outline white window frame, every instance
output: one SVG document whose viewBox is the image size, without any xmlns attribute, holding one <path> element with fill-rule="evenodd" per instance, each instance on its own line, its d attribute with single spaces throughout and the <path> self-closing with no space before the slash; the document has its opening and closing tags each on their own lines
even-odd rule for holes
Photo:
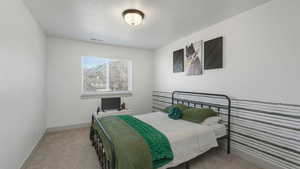
<svg viewBox="0 0 300 169">
<path fill-rule="evenodd" d="M 82 56 L 81 59 L 81 98 L 84 99 L 97 98 L 115 96 L 121 96 L 119 97 L 126 96 L 132 96 L 132 92 L 133 80 L 132 75 L 133 77 L 133 70 L 132 72 L 133 66 L 132 61 L 128 59 L 119 59 L 111 58 L 99 57 L 100 58 L 112 60 L 124 61 L 128 62 L 128 90 L 124 91 L 109 91 L 108 87 L 109 85 L 109 66 L 106 66 L 107 70 L 107 74 L 106 79 L 107 77 L 107 82 L 106 87 L 107 85 L 107 91 L 103 90 L 94 92 L 89 92 L 85 91 L 84 86 L 84 68 L 83 63 L 84 57 L 97 57 L 99 56 Z M 109 62 L 105 63 L 108 64 L 108 63 Z"/>
</svg>

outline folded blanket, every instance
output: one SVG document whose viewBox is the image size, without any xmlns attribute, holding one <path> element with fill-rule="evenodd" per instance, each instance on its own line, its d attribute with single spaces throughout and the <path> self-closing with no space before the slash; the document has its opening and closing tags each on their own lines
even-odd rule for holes
<svg viewBox="0 0 300 169">
<path fill-rule="evenodd" d="M 155 169 L 160 167 L 164 165 L 173 160 L 173 154 L 167 137 L 153 127 L 142 121 L 137 119 L 132 116 L 126 115 L 119 116 L 113 116 L 105 117 L 98 119 L 105 129 L 111 138 L 114 145 L 116 157 L 116 169 Z M 95 123 L 95 129 L 99 134 L 103 141 L 107 153 L 109 158 L 111 159 L 110 145 L 105 138 L 101 129 L 98 123 Z"/>
<path fill-rule="evenodd" d="M 118 117 L 125 121 L 128 125 L 135 129 L 145 140 L 149 146 L 152 157 L 153 168 L 159 168 L 173 160 L 173 153 L 169 142 L 166 136 L 156 129 L 150 125 L 132 116 L 128 115 L 122 115 Z"/>
</svg>

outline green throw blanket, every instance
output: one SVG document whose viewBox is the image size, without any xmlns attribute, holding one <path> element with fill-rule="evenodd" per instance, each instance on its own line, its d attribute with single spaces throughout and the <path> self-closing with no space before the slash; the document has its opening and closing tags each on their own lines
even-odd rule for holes
<svg viewBox="0 0 300 169">
<path fill-rule="evenodd" d="M 173 160 L 173 153 L 171 149 L 170 144 L 166 136 L 148 124 L 129 115 L 123 115 L 119 116 L 111 116 L 98 119 L 103 125 L 112 139 L 115 148 L 116 160 L 116 169 L 155 169 L 161 167 L 166 164 Z M 99 133 L 104 145 L 107 149 L 106 152 L 111 160 L 111 153 L 109 147 L 109 143 L 105 139 L 102 131 L 99 126 L 95 122 L 95 130 Z"/>
</svg>

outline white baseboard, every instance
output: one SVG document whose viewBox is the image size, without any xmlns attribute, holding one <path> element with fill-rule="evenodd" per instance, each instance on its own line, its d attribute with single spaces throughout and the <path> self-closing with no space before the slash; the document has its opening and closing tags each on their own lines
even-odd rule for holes
<svg viewBox="0 0 300 169">
<path fill-rule="evenodd" d="M 91 124 L 89 123 L 82 123 L 80 124 L 70 125 L 66 126 L 56 127 L 48 128 L 46 132 L 48 133 L 61 131 L 73 129 L 83 128 L 90 127 Z"/>
<path fill-rule="evenodd" d="M 31 158 L 32 158 L 32 154 L 36 151 L 37 151 L 40 146 L 41 141 L 45 136 L 48 133 L 61 131 L 66 130 L 81 128 L 89 127 L 90 125 L 90 123 L 81 123 L 83 124 L 69 125 L 70 126 L 55 127 L 46 129 L 36 143 L 33 147 L 32 150 L 27 156 L 24 160 L 22 164 L 21 165 L 20 169 L 22 169 L 26 168 L 26 165 Z"/>
<path fill-rule="evenodd" d="M 260 167 L 264 169 L 284 169 L 282 168 L 262 159 L 255 157 L 244 152 L 236 149 L 232 149 L 231 152 L 233 154 L 243 159 L 255 164 L 259 167 Z"/>
<path fill-rule="evenodd" d="M 27 157 L 26 157 L 21 165 L 20 169 L 24 169 L 26 165 L 31 158 L 33 153 L 38 150 L 38 149 L 40 146 L 41 140 L 45 137 L 46 131 L 46 129 L 37 141 L 36 143 L 33 147 L 31 152 L 29 153 L 28 153 Z"/>
</svg>

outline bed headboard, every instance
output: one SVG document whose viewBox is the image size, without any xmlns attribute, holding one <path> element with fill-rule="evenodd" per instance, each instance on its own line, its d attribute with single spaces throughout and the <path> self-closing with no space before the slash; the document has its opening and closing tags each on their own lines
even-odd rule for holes
<svg viewBox="0 0 300 169">
<path fill-rule="evenodd" d="M 172 105 L 175 104 L 184 104 L 188 106 L 188 107 L 203 108 L 207 108 L 215 110 L 219 114 L 217 115 L 224 117 L 225 115 L 226 120 L 224 120 L 227 127 L 227 153 L 230 153 L 230 130 L 231 102 L 231 98 L 226 95 L 221 94 L 203 93 L 194 92 L 180 91 L 175 91 L 173 92 L 172 93 Z"/>
</svg>

